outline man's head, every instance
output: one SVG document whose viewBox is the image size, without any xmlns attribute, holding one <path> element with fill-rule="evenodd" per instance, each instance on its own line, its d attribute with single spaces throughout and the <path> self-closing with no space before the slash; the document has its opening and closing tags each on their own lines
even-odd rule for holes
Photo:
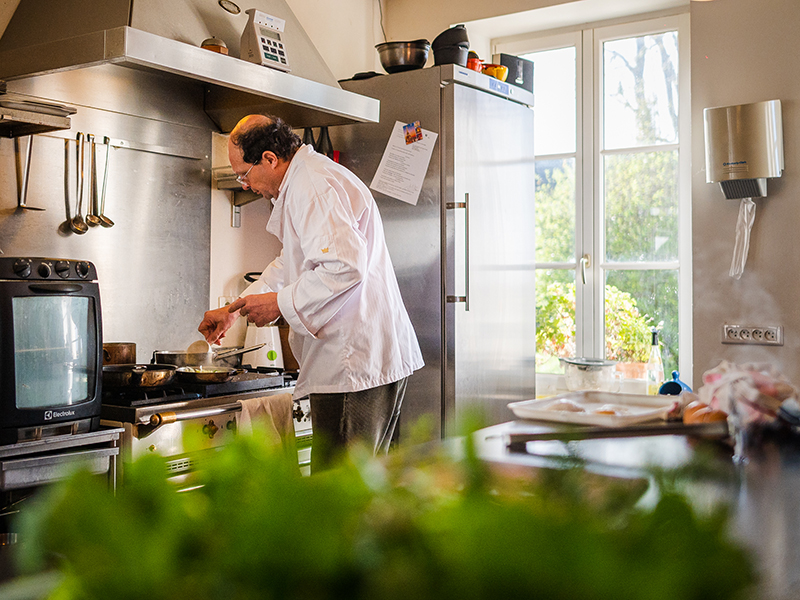
<svg viewBox="0 0 800 600">
<path fill-rule="evenodd" d="M 245 188 L 249 188 L 267 198 L 276 197 L 282 180 L 293 156 L 301 144 L 301 140 L 286 123 L 277 117 L 260 115 L 249 115 L 241 120 L 231 132 L 228 145 L 228 153 L 231 166 Z"/>
</svg>

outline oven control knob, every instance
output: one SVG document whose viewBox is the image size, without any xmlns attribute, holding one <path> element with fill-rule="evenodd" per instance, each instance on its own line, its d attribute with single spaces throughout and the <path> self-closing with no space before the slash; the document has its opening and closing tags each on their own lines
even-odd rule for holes
<svg viewBox="0 0 800 600">
<path fill-rule="evenodd" d="M 212 420 L 210 422 L 204 425 L 202 429 L 203 433 L 209 436 L 209 438 L 213 438 L 219 429 Z"/>
<path fill-rule="evenodd" d="M 28 278 L 31 273 L 31 264 L 29 260 L 24 259 L 20 259 L 15 262 L 12 267 L 14 274 L 22 278 Z"/>
<path fill-rule="evenodd" d="M 42 279 L 46 279 L 50 277 L 52 270 L 50 263 L 41 263 L 37 270 L 38 274 Z"/>
<path fill-rule="evenodd" d="M 79 277 L 84 278 L 88 277 L 89 271 L 89 264 L 83 261 L 79 261 L 81 262 L 76 263 L 76 271 Z"/>
<path fill-rule="evenodd" d="M 57 261 L 55 265 L 55 270 L 58 276 L 62 278 L 67 278 L 69 275 L 70 266 L 68 261 Z"/>
</svg>

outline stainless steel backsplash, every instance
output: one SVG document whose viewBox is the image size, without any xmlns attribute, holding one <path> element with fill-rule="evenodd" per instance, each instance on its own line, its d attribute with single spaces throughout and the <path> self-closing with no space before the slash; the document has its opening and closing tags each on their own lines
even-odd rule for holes
<svg viewBox="0 0 800 600">
<path fill-rule="evenodd" d="M 209 300 L 211 186 L 210 182 L 211 122 L 203 111 L 203 88 L 164 76 L 127 69 L 115 69 L 103 66 L 9 82 L 9 91 L 75 106 L 71 129 L 34 136 L 27 204 L 46 211 L 24 211 L 17 208 L 17 156 L 13 139 L 0 139 L 0 249 L 7 255 L 60 257 L 91 260 L 97 266 L 102 301 L 104 340 L 136 342 L 138 362 L 148 362 L 154 350 L 180 350 L 199 337 L 196 329 Z M 69 212 L 74 215 L 77 196 L 76 135 L 79 131 L 130 143 L 130 148 L 111 148 L 105 212 L 116 224 L 111 228 L 94 227 L 81 236 L 64 227 L 67 216 L 66 195 L 70 200 Z M 99 188 L 102 184 L 107 146 L 96 146 Z M 19 139 L 23 157 L 28 138 Z M 84 196 L 83 215 L 88 207 Z"/>
</svg>

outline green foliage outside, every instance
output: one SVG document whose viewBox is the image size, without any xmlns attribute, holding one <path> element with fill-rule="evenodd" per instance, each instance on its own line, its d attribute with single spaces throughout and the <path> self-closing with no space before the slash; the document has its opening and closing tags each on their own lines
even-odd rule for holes
<svg viewBox="0 0 800 600">
<path fill-rule="evenodd" d="M 168 481 L 164 459 L 150 454 L 126 468 L 126 482 L 114 498 L 103 479 L 82 472 L 52 488 L 23 514 L 24 566 L 33 573 L 55 567 L 61 573 L 50 600 L 113 600 L 391 599 L 469 600 L 505 598 L 585 600 L 731 600 L 755 580 L 751 558 L 728 537 L 725 510 L 696 513 L 676 486 L 664 492 L 655 506 L 641 507 L 638 502 L 647 487 L 647 479 L 611 479 L 585 471 L 579 463 L 545 471 L 504 474 L 475 459 L 467 442 L 466 458 L 454 459 L 444 446 L 427 449 L 415 448 L 380 461 L 359 450 L 336 470 L 301 478 L 295 463 L 252 438 L 243 436 L 211 457 L 198 477 L 199 489 L 181 493 Z"/>
<path fill-rule="evenodd" d="M 546 373 L 548 368 L 554 367 L 551 357 L 566 358 L 575 357 L 575 284 L 550 281 L 544 286 L 537 286 L 537 371 Z M 647 362 L 651 341 L 651 329 L 654 324 L 651 318 L 640 313 L 636 301 L 630 293 L 623 292 L 613 286 L 607 285 L 605 291 L 606 358 L 624 363 Z"/>
</svg>

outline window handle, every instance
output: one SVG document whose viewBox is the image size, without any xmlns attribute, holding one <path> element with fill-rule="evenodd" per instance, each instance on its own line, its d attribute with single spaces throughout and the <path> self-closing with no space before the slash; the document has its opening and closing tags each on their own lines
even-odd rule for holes
<svg viewBox="0 0 800 600">
<path fill-rule="evenodd" d="M 587 267 L 591 267 L 591 258 L 589 254 L 585 254 L 580 258 L 580 263 L 582 282 L 585 286 L 586 282 L 586 271 Z"/>
</svg>

